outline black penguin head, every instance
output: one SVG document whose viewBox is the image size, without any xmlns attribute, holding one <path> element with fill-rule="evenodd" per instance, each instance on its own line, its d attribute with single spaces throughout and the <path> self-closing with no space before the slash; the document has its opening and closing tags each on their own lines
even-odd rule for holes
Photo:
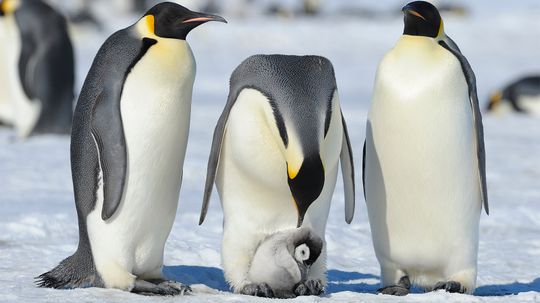
<svg viewBox="0 0 540 303">
<path fill-rule="evenodd" d="M 209 21 L 215 21 L 227 23 L 225 19 L 220 16 L 196 12 L 194 12 L 178 4 L 169 2 L 164 2 L 156 5 L 147 12 L 144 17 L 148 17 L 153 23 L 152 27 L 155 35 L 164 38 L 171 38 L 184 40 L 189 32 L 196 27 Z"/>
<path fill-rule="evenodd" d="M 304 217 L 309 207 L 320 195 L 324 186 L 325 180 L 325 176 L 324 167 L 319 154 L 318 153 L 311 156 L 305 157 L 300 168 L 297 172 L 293 171 L 287 163 L 288 182 L 294 201 L 296 204 L 298 212 L 298 216 L 297 227 L 299 227 L 303 224 Z"/>
<path fill-rule="evenodd" d="M 289 250 L 298 264 L 302 264 L 309 267 L 317 260 L 321 253 L 324 245 L 322 238 L 317 235 L 314 231 L 309 228 L 302 227 L 294 234 L 292 244 Z"/>
<path fill-rule="evenodd" d="M 434 38 L 438 37 L 443 31 L 443 22 L 437 8 L 433 5 L 424 1 L 415 1 L 408 4 L 401 9 L 404 14 L 404 35 L 422 36 Z"/>
</svg>

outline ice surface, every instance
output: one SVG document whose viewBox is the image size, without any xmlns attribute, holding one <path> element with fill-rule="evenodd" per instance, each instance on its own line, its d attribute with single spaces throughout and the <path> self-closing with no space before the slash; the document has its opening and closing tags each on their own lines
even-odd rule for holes
<svg viewBox="0 0 540 303">
<path fill-rule="evenodd" d="M 540 302 L 540 120 L 519 115 L 504 117 L 485 116 L 487 171 L 491 208 L 491 216 L 482 216 L 480 234 L 478 288 L 474 296 L 442 293 L 414 294 L 399 299 L 375 294 L 379 281 L 379 268 L 373 251 L 360 179 L 362 146 L 364 138 L 366 116 L 377 63 L 402 32 L 401 18 L 362 20 L 350 17 L 331 16 L 323 19 L 229 19 L 229 24 L 209 24 L 193 32 L 188 39 L 196 56 L 198 67 L 193 99 L 191 129 L 179 207 L 175 223 L 165 249 L 165 272 L 170 278 L 194 285 L 195 294 L 186 298 L 150 298 L 115 290 L 98 289 L 56 290 L 35 288 L 32 278 L 53 267 L 76 249 L 78 236 L 69 165 L 69 137 L 39 136 L 22 143 L 13 139 L 14 132 L 0 128 L 0 302 L 170 302 L 175 301 L 204 302 L 264 302 L 268 300 L 230 294 L 220 268 L 220 251 L 222 216 L 217 195 L 213 195 L 205 225 L 197 225 L 213 128 L 226 101 L 229 74 L 245 57 L 257 53 L 315 54 L 326 56 L 334 63 L 344 115 L 347 120 L 354 151 L 357 183 L 357 207 L 354 222 L 348 226 L 344 221 L 342 184 L 338 181 L 327 229 L 329 281 L 327 292 L 322 298 L 304 297 L 292 300 L 301 302 Z M 485 102 L 489 91 L 524 73 L 540 72 L 540 9 L 536 1 L 484 1 L 472 2 L 473 13 L 468 17 L 449 15 L 445 18 L 446 31 L 460 46 L 476 72 L 481 102 Z M 107 35 L 135 20 L 127 16 L 118 19 L 112 14 L 102 33 L 74 28 L 78 62 L 78 82 L 80 86 L 98 48 Z M 399 6 L 404 2 L 390 0 L 388 6 Z M 374 1 L 361 1 L 367 5 Z"/>
</svg>

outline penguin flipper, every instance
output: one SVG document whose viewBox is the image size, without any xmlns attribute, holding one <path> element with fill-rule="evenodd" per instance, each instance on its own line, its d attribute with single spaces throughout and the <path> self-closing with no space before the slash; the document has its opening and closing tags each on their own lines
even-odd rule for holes
<svg viewBox="0 0 540 303">
<path fill-rule="evenodd" d="M 362 182 L 364 197 L 365 201 L 367 201 L 366 196 L 365 177 L 366 159 L 366 140 L 365 140 L 363 145 L 363 149 L 362 170 Z"/>
<path fill-rule="evenodd" d="M 199 226 L 203 223 L 207 213 L 209 205 L 209 202 L 216 176 L 223 139 L 225 134 L 226 124 L 232 108 L 236 99 L 236 95 L 233 99 L 232 94 L 230 94 L 227 103 L 218 121 L 214 131 L 212 145 L 207 166 L 207 172 L 204 193 L 203 202 L 200 215 Z"/>
<path fill-rule="evenodd" d="M 450 37 L 446 36 L 438 43 L 443 47 L 453 54 L 458 60 L 459 60 L 468 86 L 469 93 L 469 97 L 473 114 L 474 132 L 476 144 L 479 174 L 481 190 L 481 196 L 486 213 L 489 214 L 489 208 L 487 190 L 485 158 L 485 148 L 483 126 L 477 93 L 476 78 L 474 73 L 468 61 L 460 51 L 455 42 Z"/>
<path fill-rule="evenodd" d="M 345 221 L 350 224 L 354 216 L 355 204 L 354 170 L 353 159 L 353 155 L 349 137 L 345 120 L 342 113 L 341 115 L 343 128 L 343 135 L 342 146 L 340 155 L 340 159 L 343 181 L 344 186 L 345 206 Z"/>
<path fill-rule="evenodd" d="M 101 215 L 103 220 L 111 218 L 120 204 L 122 197 L 126 178 L 127 164 L 127 155 L 125 137 L 120 115 L 120 108 L 118 100 L 114 100 L 113 96 L 118 95 L 104 90 L 98 96 L 94 104 L 91 116 L 91 132 L 97 145 L 100 164 L 103 173 L 104 201 Z"/>
</svg>

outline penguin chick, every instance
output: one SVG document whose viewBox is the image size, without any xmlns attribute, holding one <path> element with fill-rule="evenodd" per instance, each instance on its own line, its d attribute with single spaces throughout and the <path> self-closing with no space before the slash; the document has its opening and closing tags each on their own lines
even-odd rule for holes
<svg viewBox="0 0 540 303">
<path fill-rule="evenodd" d="M 302 228 L 283 231 L 272 234 L 265 238 L 258 247 L 254 255 L 248 275 L 252 282 L 267 286 L 269 291 L 273 292 L 273 297 L 282 298 L 287 298 L 296 297 L 296 290 L 306 288 L 303 284 L 307 279 L 310 267 L 318 258 L 321 253 L 323 246 L 323 240 L 309 228 L 304 227 Z"/>
</svg>

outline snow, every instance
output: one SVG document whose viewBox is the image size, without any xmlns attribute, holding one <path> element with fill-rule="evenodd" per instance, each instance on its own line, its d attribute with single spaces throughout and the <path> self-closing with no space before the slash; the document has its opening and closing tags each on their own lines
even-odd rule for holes
<svg viewBox="0 0 540 303">
<path fill-rule="evenodd" d="M 78 235 L 69 164 L 69 138 L 61 136 L 38 136 L 23 142 L 14 139 L 14 132 L 5 128 L 0 128 L 0 274 L 0 302 L 128 302 L 217 302 L 267 302 L 271 300 L 230 294 L 220 267 L 220 247 L 222 227 L 222 215 L 217 194 L 213 195 L 208 216 L 203 226 L 197 226 L 213 127 L 226 101 L 229 74 L 247 56 L 257 53 L 316 54 L 326 56 L 334 63 L 342 105 L 354 149 L 357 186 L 357 207 L 353 224 L 344 223 L 343 187 L 339 180 L 329 218 L 327 233 L 329 284 L 325 296 L 295 298 L 293 302 L 540 302 L 540 125 L 540 120 L 520 115 L 500 117 L 484 115 L 487 156 L 487 171 L 491 216 L 482 215 L 478 264 L 478 287 L 474 296 L 437 292 L 424 294 L 418 291 L 404 298 L 376 295 L 379 281 L 379 267 L 373 251 L 361 183 L 361 154 L 365 131 L 365 123 L 376 66 L 383 55 L 396 41 L 402 30 L 400 17 L 363 20 L 335 15 L 319 19 L 287 19 L 260 17 L 249 19 L 229 19 L 229 24 L 208 24 L 193 32 L 188 39 L 197 58 L 198 69 L 193 98 L 191 128 L 179 209 L 165 249 L 165 274 L 172 279 L 193 285 L 194 295 L 182 298 L 145 297 L 117 290 L 91 288 L 71 290 L 40 289 L 34 286 L 32 278 L 55 266 L 77 248 Z M 523 74 L 540 71 L 540 7 L 535 0 L 506 2 L 482 0 L 471 3 L 473 11 L 469 17 L 445 16 L 445 30 L 458 43 L 477 74 L 480 101 L 484 103 L 490 91 Z M 95 53 L 105 37 L 134 20 L 127 15 L 108 24 L 103 33 L 74 28 L 78 62 L 78 82 L 80 87 Z M 388 7 L 398 7 L 404 2 L 391 0 Z"/>
</svg>

